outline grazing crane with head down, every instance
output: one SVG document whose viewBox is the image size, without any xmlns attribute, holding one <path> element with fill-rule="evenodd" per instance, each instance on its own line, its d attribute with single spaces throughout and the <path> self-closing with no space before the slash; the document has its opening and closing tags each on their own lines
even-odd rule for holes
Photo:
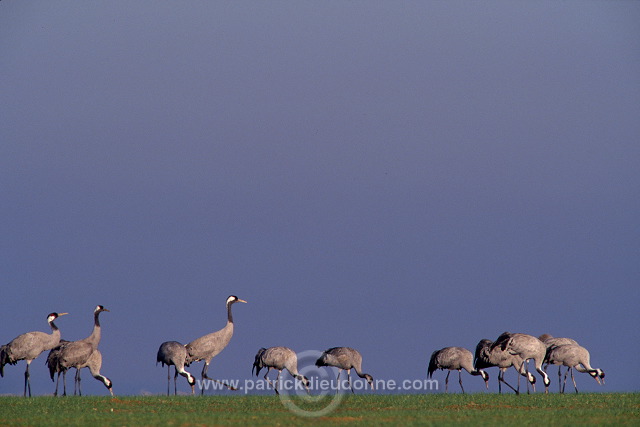
<svg viewBox="0 0 640 427">
<path fill-rule="evenodd" d="M 53 366 L 49 365 L 50 373 L 52 369 L 57 372 L 62 372 L 63 378 L 63 395 L 66 395 L 66 373 L 69 368 L 75 368 L 89 366 L 87 364 L 93 352 L 95 352 L 101 339 L 101 328 L 99 320 L 100 313 L 110 311 L 103 306 L 99 304 L 94 310 L 94 326 L 92 332 L 88 337 L 81 340 L 65 343 L 60 349 L 59 355 L 50 362 L 56 364 Z M 55 385 L 57 390 L 58 384 Z"/>
<path fill-rule="evenodd" d="M 247 301 L 238 298 L 237 296 L 231 295 L 226 299 L 227 317 L 227 322 L 224 328 L 196 339 L 185 345 L 188 353 L 186 362 L 187 366 L 193 362 L 204 360 L 205 361 L 201 375 L 203 381 L 207 379 L 220 382 L 228 388 L 234 390 L 234 388 L 218 380 L 214 380 L 207 376 L 208 367 L 213 357 L 220 353 L 229 343 L 233 335 L 234 327 L 231 308 L 233 304 L 239 302 L 246 303 Z M 202 387 L 201 394 L 204 394 L 205 387 Z"/>
<path fill-rule="evenodd" d="M 499 368 L 498 380 L 499 390 L 501 394 L 501 383 L 505 383 L 510 388 L 517 394 L 519 394 L 520 375 L 526 376 L 528 380 L 531 384 L 535 384 L 535 377 L 524 369 L 522 359 L 518 356 L 502 350 L 498 346 L 492 349 L 493 341 L 486 339 L 482 339 L 478 344 L 475 351 L 474 364 L 474 369 L 484 369 L 495 366 Z M 511 365 L 518 373 L 518 389 L 514 389 L 511 385 L 504 380 L 504 374 Z"/>
<path fill-rule="evenodd" d="M 545 386 L 545 393 L 548 393 L 548 387 L 550 383 L 549 377 L 542 368 L 546 353 L 546 346 L 542 341 L 535 337 L 530 335 L 519 333 L 515 333 L 504 332 L 498 338 L 491 347 L 492 350 L 498 346 L 503 351 L 507 351 L 513 355 L 518 355 L 523 361 L 522 366 L 526 365 L 527 359 L 533 359 L 537 371 L 543 378 L 543 382 Z M 531 383 L 533 387 L 535 393 L 535 384 Z M 519 369 L 520 373 L 524 370 Z"/>
<path fill-rule="evenodd" d="M 549 364 L 548 358 L 551 350 L 555 347 L 562 345 L 579 345 L 578 342 L 573 339 L 569 338 L 556 338 L 549 334 L 544 334 L 538 337 L 547 347 L 544 364 L 545 364 L 544 370 L 546 371 Z M 562 389 L 561 372 L 562 365 L 558 366 L 558 370 L 559 392 Z"/>
<path fill-rule="evenodd" d="M 54 313 L 47 315 L 47 320 L 52 330 L 51 334 L 37 331 L 25 333 L 17 337 L 7 344 L 0 347 L 0 376 L 4 376 L 4 364 L 15 364 L 21 360 L 25 360 L 27 364 L 25 372 L 24 397 L 28 394 L 31 398 L 30 374 L 29 368 L 32 361 L 36 358 L 44 351 L 50 350 L 58 345 L 60 340 L 60 331 L 57 326 L 53 323 L 56 318 L 69 313 Z"/>
<path fill-rule="evenodd" d="M 112 390 L 112 381 L 105 376 L 101 375 L 100 371 L 102 366 L 102 355 L 100 351 L 96 349 L 85 363 L 77 367 L 75 382 L 77 383 L 79 395 L 82 395 L 80 386 L 81 382 L 80 373 L 81 369 L 86 367 L 89 368 L 91 375 L 97 380 L 103 383 L 110 393 L 112 397 L 114 394 Z M 75 386 L 74 388 L 74 396 L 75 394 Z"/>
<path fill-rule="evenodd" d="M 276 394 L 279 394 L 277 386 L 281 372 L 285 369 L 296 379 L 302 382 L 308 392 L 309 380 L 304 376 L 299 374 L 297 367 L 297 355 L 293 350 L 287 347 L 271 347 L 269 348 L 261 348 L 256 355 L 252 369 L 252 375 L 255 369 L 255 375 L 257 376 L 262 368 L 266 367 L 267 371 L 263 378 L 268 381 L 274 389 Z M 278 373 L 274 384 L 267 376 L 271 369 L 276 369 Z"/>
<path fill-rule="evenodd" d="M 433 374 L 437 369 L 448 370 L 445 382 L 445 392 L 448 392 L 448 379 L 452 370 L 457 370 L 459 373 L 459 383 L 463 393 L 465 393 L 462 383 L 461 374 L 461 370 L 464 369 L 470 374 L 474 376 L 481 376 L 485 382 L 487 389 L 489 377 L 487 373 L 482 370 L 475 369 L 473 366 L 473 354 L 468 350 L 461 347 L 446 347 L 442 349 L 434 351 L 431 356 L 428 368 L 428 377 L 431 378 Z"/>
<path fill-rule="evenodd" d="M 576 394 L 578 391 L 573 374 L 573 368 L 580 372 L 585 372 L 592 376 L 599 384 L 604 384 L 605 373 L 600 369 L 595 369 L 590 366 L 590 354 L 583 346 L 569 344 L 555 347 L 550 350 L 548 358 L 550 364 L 563 365 L 569 367 L 564 377 L 564 384 L 560 392 L 564 394 L 564 389 L 566 385 L 567 374 L 571 371 L 571 376 Z"/>
<path fill-rule="evenodd" d="M 373 391 L 374 389 L 373 379 L 371 375 L 362 372 L 362 355 L 356 350 L 349 347 L 335 347 L 324 351 L 314 364 L 319 367 L 326 366 L 331 366 L 339 369 L 337 380 L 338 381 L 342 370 L 346 370 L 348 383 L 351 389 L 352 393 L 355 393 L 351 382 L 350 375 L 351 369 L 354 369 L 356 373 L 360 378 L 364 378 L 372 388 Z M 339 381 L 338 383 L 338 390 L 339 388 Z"/>
<path fill-rule="evenodd" d="M 174 377 L 174 395 L 177 395 L 177 376 L 179 374 L 185 377 L 191 387 L 191 394 L 194 395 L 195 377 L 185 370 L 185 363 L 187 356 L 187 351 L 184 345 L 176 341 L 168 341 L 161 344 L 157 354 L 157 363 L 161 363 L 162 366 L 167 365 L 168 371 L 168 376 L 167 395 L 170 395 L 170 366 L 173 365 L 175 370 Z"/>
<path fill-rule="evenodd" d="M 86 367 L 88 367 L 93 377 L 104 384 L 112 396 L 114 395 L 112 389 L 112 381 L 108 378 L 100 373 L 102 365 L 102 355 L 97 348 L 91 355 L 85 364 L 76 366 L 76 374 L 74 380 L 74 394 L 75 396 L 77 391 L 82 396 L 80 370 Z M 59 377 L 62 372 L 62 368 L 60 364 L 59 359 L 62 349 L 62 347 L 70 342 L 65 340 L 61 340 L 59 345 L 50 351 L 46 362 L 50 372 L 50 376 L 53 382 L 56 372 L 58 376 L 58 380 L 56 383 L 56 388 L 53 395 L 57 397 Z"/>
</svg>

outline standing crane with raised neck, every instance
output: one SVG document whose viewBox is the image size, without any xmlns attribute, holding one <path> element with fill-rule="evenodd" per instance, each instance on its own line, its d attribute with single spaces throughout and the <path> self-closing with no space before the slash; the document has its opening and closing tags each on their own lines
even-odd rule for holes
<svg viewBox="0 0 640 427">
<path fill-rule="evenodd" d="M 201 374 L 203 382 L 206 379 L 221 383 L 231 390 L 236 389 L 223 382 L 208 377 L 207 372 L 212 358 L 219 354 L 229 343 L 233 335 L 234 330 L 234 326 L 231 306 L 236 303 L 247 303 L 247 301 L 240 299 L 236 295 L 231 295 L 226 299 L 227 319 L 227 323 L 223 328 L 217 331 L 203 336 L 192 341 L 186 345 L 187 354 L 186 364 L 203 360 L 205 361 Z M 201 387 L 201 394 L 204 394 L 205 387 Z"/>
<path fill-rule="evenodd" d="M 38 331 L 24 333 L 15 338 L 7 344 L 0 347 L 0 376 L 4 376 L 4 366 L 7 364 L 15 365 L 19 360 L 25 360 L 27 364 L 25 372 L 24 393 L 23 395 L 31 397 L 31 390 L 29 369 L 31 362 L 39 356 L 42 352 L 50 350 L 58 345 L 60 341 L 60 331 L 54 322 L 57 318 L 68 313 L 58 313 L 53 312 L 47 316 L 47 320 L 53 333 L 49 334 Z"/>
</svg>

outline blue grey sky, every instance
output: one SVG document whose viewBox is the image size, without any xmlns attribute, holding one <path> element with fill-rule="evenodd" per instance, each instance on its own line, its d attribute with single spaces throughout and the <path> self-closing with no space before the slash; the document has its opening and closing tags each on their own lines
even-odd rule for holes
<svg viewBox="0 0 640 427">
<path fill-rule="evenodd" d="M 378 379 L 424 379 L 430 352 L 449 345 L 473 349 L 480 338 L 494 339 L 504 331 L 572 337 L 590 350 L 592 363 L 608 374 L 604 388 L 584 374 L 577 378 L 583 391 L 638 391 L 640 373 L 628 363 L 639 353 L 638 316 L 640 265 L 640 3 L 631 1 L 416 1 L 232 1 L 138 1 L 60 2 L 0 1 L 0 187 L 1 267 L 0 343 L 31 330 L 47 331 L 46 315 L 53 311 L 72 313 L 57 322 L 65 339 L 77 340 L 90 334 L 93 308 L 100 303 L 112 311 L 103 315 L 103 373 L 113 380 L 116 394 L 164 393 L 167 371 L 155 366 L 156 351 L 163 340 L 186 342 L 225 326 L 225 298 L 233 293 L 249 303 L 234 305 L 236 332 L 228 348 L 214 359 L 208 373 L 215 378 L 249 379 L 254 355 L 260 347 L 283 345 L 301 351 L 347 345 L 361 350 L 364 370 Z M 0 393 L 22 393 L 24 364 L 6 367 Z M 33 394 L 53 392 L 42 356 L 31 365 Z M 107 393 L 87 372 L 82 386 L 89 395 Z M 481 379 L 465 376 L 467 390 L 483 391 Z M 492 391 L 497 391 L 495 368 L 490 370 Z M 190 372 L 200 374 L 200 362 Z"/>
</svg>

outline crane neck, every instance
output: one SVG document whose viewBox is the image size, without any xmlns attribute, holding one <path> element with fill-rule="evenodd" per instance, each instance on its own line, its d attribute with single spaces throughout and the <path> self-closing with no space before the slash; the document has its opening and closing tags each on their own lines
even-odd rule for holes
<svg viewBox="0 0 640 427">
<path fill-rule="evenodd" d="M 50 350 L 58 345 L 61 337 L 61 333 L 58 327 L 54 324 L 53 319 L 49 324 L 51 328 L 52 332 L 48 337 L 43 344 L 45 350 Z"/>
<path fill-rule="evenodd" d="M 365 378 L 368 374 L 362 372 L 361 370 L 355 369 L 356 374 L 361 378 Z"/>
<path fill-rule="evenodd" d="M 231 307 L 233 303 L 228 303 L 227 306 L 227 323 L 233 323 L 232 312 Z"/>
<path fill-rule="evenodd" d="M 53 320 L 50 322 L 49 322 L 52 332 L 52 333 L 50 336 L 52 337 L 54 341 L 58 341 L 59 342 L 61 334 L 59 328 L 54 324 Z"/>
<path fill-rule="evenodd" d="M 59 334 L 59 328 L 55 325 L 53 320 L 52 319 L 49 323 L 52 331 L 54 333 L 58 332 Z"/>
<path fill-rule="evenodd" d="M 100 311 L 96 311 L 94 314 L 94 327 L 92 332 L 90 336 L 84 340 L 90 343 L 96 347 L 99 343 L 101 338 L 101 328 L 99 320 Z"/>
</svg>

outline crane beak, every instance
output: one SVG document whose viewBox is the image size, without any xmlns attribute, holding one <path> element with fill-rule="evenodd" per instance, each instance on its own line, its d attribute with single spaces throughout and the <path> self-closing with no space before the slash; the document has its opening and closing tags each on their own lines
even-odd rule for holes
<svg viewBox="0 0 640 427">
<path fill-rule="evenodd" d="M 247 303 L 248 302 L 242 299 L 238 299 L 237 302 Z"/>
<path fill-rule="evenodd" d="M 67 315 L 70 313 L 64 312 L 62 313 L 58 313 L 58 317 L 65 315 Z"/>
</svg>

